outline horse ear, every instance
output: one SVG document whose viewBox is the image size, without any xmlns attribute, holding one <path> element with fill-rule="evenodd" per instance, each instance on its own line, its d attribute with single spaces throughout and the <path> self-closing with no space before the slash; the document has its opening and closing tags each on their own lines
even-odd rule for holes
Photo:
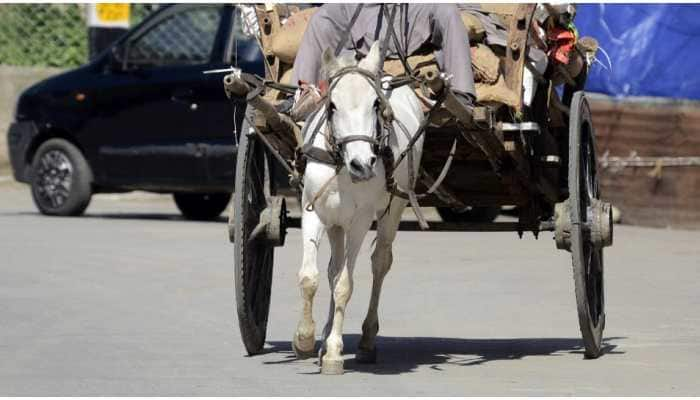
<svg viewBox="0 0 700 400">
<path fill-rule="evenodd" d="M 379 72 L 381 62 L 380 55 L 380 41 L 375 41 L 372 45 L 366 57 L 360 61 L 359 66 L 364 69 L 377 73 Z"/>
<path fill-rule="evenodd" d="M 326 77 L 330 77 L 334 72 L 338 70 L 339 66 L 333 51 L 330 47 L 326 48 L 322 55 L 322 61 L 321 70 L 325 73 Z"/>
</svg>

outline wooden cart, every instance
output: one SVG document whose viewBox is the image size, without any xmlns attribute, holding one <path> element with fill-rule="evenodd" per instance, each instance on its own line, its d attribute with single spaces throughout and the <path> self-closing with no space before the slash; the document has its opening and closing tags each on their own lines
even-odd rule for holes
<svg viewBox="0 0 700 400">
<path fill-rule="evenodd" d="M 523 105 L 523 74 L 535 5 L 515 5 L 505 17 L 509 25 L 508 40 L 501 66 L 506 85 L 517 95 L 515 105 L 491 104 L 475 108 L 471 123 L 460 122 L 459 113 L 463 111 L 446 97 L 442 109 L 448 117 L 426 128 L 421 173 L 416 192 L 420 193 L 435 183 L 454 144 L 456 149 L 450 168 L 436 191 L 420 199 L 421 205 L 460 209 L 467 207 L 515 205 L 518 212 L 518 222 L 456 223 L 442 225 L 448 229 L 462 231 L 513 231 L 521 235 L 526 232 L 554 231 L 557 248 L 570 251 L 572 258 L 578 317 L 587 357 L 594 358 L 600 356 L 605 318 L 603 248 L 612 244 L 612 218 L 610 205 L 600 200 L 596 170 L 595 135 L 589 104 L 583 91 L 586 75 L 585 70 L 576 77 L 566 76 L 561 100 L 551 80 L 539 75 L 535 97 L 528 108 Z M 280 7 L 260 7 L 256 8 L 261 29 L 260 43 L 267 65 L 267 82 L 244 74 L 230 75 L 223 80 L 228 94 L 248 97 L 248 119 L 243 125 L 239 141 L 233 210 L 229 223 L 229 234 L 235 246 L 235 281 L 237 308 L 241 333 L 246 349 L 251 355 L 260 352 L 264 344 L 269 311 L 275 247 L 284 245 L 287 214 L 283 196 L 277 196 L 273 171 L 285 167 L 293 181 L 300 179 L 301 167 L 293 146 L 299 129 L 288 117 L 276 113 L 272 106 L 283 86 L 275 85 L 290 67 L 270 51 L 270 38 L 280 27 Z M 440 77 L 432 76 L 425 80 L 440 85 Z"/>
</svg>

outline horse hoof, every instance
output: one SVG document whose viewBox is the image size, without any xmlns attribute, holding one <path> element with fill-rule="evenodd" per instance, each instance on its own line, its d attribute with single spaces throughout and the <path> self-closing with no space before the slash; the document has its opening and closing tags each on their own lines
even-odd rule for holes
<svg viewBox="0 0 700 400">
<path fill-rule="evenodd" d="M 296 357 L 296 358 L 301 360 L 311 358 L 315 356 L 316 356 L 315 345 L 309 350 L 303 350 L 297 347 L 296 341 L 292 341 L 292 348 Z"/>
<path fill-rule="evenodd" d="M 343 365 L 344 363 L 343 359 L 322 359 L 321 368 L 321 374 L 328 375 L 341 375 L 344 373 L 344 369 Z"/>
<path fill-rule="evenodd" d="M 372 364 L 376 363 L 377 359 L 377 352 L 376 347 L 370 350 L 359 348 L 356 354 L 355 359 L 358 363 L 367 364 Z"/>
</svg>

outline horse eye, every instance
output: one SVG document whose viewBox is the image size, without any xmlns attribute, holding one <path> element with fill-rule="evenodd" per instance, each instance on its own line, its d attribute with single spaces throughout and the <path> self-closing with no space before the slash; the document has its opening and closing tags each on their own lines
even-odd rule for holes
<svg viewBox="0 0 700 400">
<path fill-rule="evenodd" d="M 374 108 L 377 109 L 379 108 L 381 103 L 380 104 L 380 100 L 381 99 L 377 98 L 374 103 Z"/>
<path fill-rule="evenodd" d="M 336 109 L 336 107 L 335 103 L 331 101 L 330 103 L 329 101 L 329 110 L 331 111 L 335 111 Z"/>
</svg>

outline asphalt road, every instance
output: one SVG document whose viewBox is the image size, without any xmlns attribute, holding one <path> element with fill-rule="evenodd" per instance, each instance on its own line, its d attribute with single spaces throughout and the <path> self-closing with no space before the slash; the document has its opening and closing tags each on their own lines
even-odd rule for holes
<svg viewBox="0 0 700 400">
<path fill-rule="evenodd" d="M 301 259 L 299 230 L 291 229 L 286 246 L 277 252 L 267 351 L 261 356 L 246 357 L 238 332 L 233 291 L 233 255 L 224 223 L 200 223 L 181 220 L 169 197 L 153 195 L 97 196 L 83 218 L 53 218 L 37 215 L 25 187 L 0 181 L 0 395 L 538 395 L 700 395 L 700 297 L 699 290 L 700 232 L 678 231 L 616 226 L 615 247 L 606 251 L 607 307 L 606 354 L 598 360 L 584 360 L 579 337 L 569 254 L 556 251 L 551 233 L 519 240 L 515 234 L 497 233 L 401 232 L 395 246 L 393 268 L 386 280 L 380 314 L 379 363 L 375 366 L 358 365 L 352 360 L 370 294 L 369 243 L 365 244 L 356 273 L 355 290 L 348 312 L 345 335 L 347 363 L 345 376 L 321 376 L 315 359 L 296 361 L 289 345 L 301 306 L 294 278 Z M 329 299 L 325 277 L 314 309 L 317 325 L 323 325 Z M 327 258 L 327 245 L 323 246 L 323 264 Z"/>
</svg>

